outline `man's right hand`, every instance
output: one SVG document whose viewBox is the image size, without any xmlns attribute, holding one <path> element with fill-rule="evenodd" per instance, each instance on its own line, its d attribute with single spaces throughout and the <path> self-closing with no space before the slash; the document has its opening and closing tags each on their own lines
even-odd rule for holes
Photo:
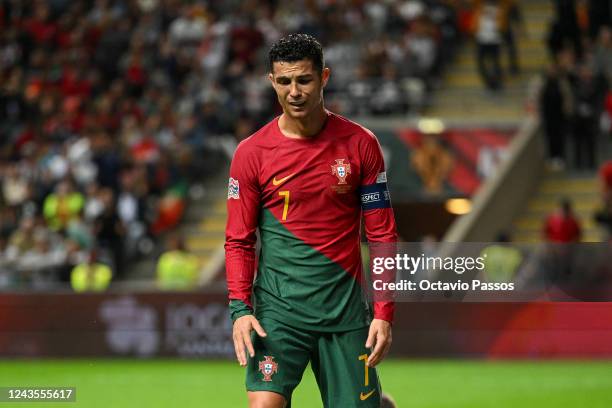
<svg viewBox="0 0 612 408">
<path fill-rule="evenodd" d="M 258 321 L 253 315 L 245 315 L 235 320 L 233 326 L 233 341 L 238 362 L 243 367 L 247 365 L 247 358 L 245 352 L 245 346 L 248 351 L 251 358 L 254 357 L 255 353 L 251 340 L 251 331 L 255 330 L 260 337 L 266 337 L 267 335 Z"/>
</svg>

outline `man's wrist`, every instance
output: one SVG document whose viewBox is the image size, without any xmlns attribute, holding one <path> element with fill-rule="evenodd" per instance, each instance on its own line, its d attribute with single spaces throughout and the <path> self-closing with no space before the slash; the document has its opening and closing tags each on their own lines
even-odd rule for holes
<svg viewBox="0 0 612 408">
<path fill-rule="evenodd" d="M 388 325 L 393 325 L 393 323 L 392 319 L 385 318 L 381 317 L 374 317 L 373 321 L 374 320 L 379 320 L 384 321 L 388 323 L 390 324 Z"/>
<path fill-rule="evenodd" d="M 384 320 L 392 324 L 394 319 L 395 309 L 393 302 L 374 302 L 373 313 L 373 318 L 375 319 Z"/>
<path fill-rule="evenodd" d="M 240 300 L 230 300 L 229 307 L 230 305 L 230 316 L 233 323 L 239 318 L 246 315 L 252 315 L 253 311 L 251 307 L 244 302 Z"/>
</svg>

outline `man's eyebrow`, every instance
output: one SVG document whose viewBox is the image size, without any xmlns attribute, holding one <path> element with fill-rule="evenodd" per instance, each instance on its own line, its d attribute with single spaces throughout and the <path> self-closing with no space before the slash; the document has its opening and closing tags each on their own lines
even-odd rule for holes
<svg viewBox="0 0 612 408">
<path fill-rule="evenodd" d="M 313 74 L 309 73 L 305 74 L 303 74 L 295 76 L 295 78 L 300 79 L 307 79 L 313 77 Z M 277 80 L 290 80 L 292 77 L 284 75 L 279 75 L 274 78 Z"/>
</svg>

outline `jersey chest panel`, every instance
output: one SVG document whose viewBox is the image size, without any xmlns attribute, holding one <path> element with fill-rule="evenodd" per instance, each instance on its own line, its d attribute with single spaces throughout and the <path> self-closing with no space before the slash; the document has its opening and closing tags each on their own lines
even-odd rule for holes
<svg viewBox="0 0 612 408">
<path fill-rule="evenodd" d="M 358 192 L 361 176 L 361 166 L 357 156 L 346 145 L 329 140 L 313 143 L 289 143 L 280 145 L 269 154 L 265 161 L 260 179 L 262 187 L 262 205 L 273 213 L 277 219 L 288 223 L 297 222 L 302 223 L 318 220 L 329 221 L 335 217 L 341 217 L 351 210 L 359 206 Z"/>
</svg>

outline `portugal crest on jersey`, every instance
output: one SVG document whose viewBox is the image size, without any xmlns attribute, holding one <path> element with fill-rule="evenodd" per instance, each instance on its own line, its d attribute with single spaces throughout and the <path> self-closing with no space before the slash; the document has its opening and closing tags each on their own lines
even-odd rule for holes
<svg viewBox="0 0 612 408">
<path fill-rule="evenodd" d="M 264 356 L 264 360 L 259 362 L 259 370 L 263 375 L 263 381 L 267 382 L 271 382 L 273 374 L 277 373 L 278 369 L 278 365 L 274 360 L 273 362 L 274 357 L 270 356 Z"/>
<path fill-rule="evenodd" d="M 340 185 L 347 184 L 346 179 L 349 174 L 351 174 L 351 170 L 350 163 L 344 163 L 345 159 L 335 159 L 336 163 L 331 166 L 332 172 L 338 179 L 338 184 Z"/>
</svg>

